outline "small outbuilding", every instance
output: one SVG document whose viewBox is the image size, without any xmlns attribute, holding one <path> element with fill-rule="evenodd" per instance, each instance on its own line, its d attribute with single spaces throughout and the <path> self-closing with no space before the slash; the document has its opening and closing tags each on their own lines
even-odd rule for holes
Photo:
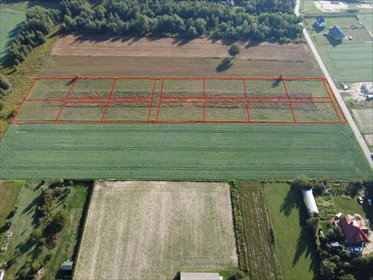
<svg viewBox="0 0 373 280">
<path fill-rule="evenodd" d="M 327 21 L 323 16 L 319 16 L 317 17 L 316 18 L 316 22 L 315 20 L 314 26 L 315 28 L 322 29 L 326 27 L 327 25 Z"/>
<path fill-rule="evenodd" d="M 318 214 L 319 213 L 315 199 L 313 193 L 312 189 L 303 189 L 302 192 L 303 196 L 303 200 L 307 209 L 309 213 L 309 214 L 313 216 Z"/>
<path fill-rule="evenodd" d="M 223 277 L 218 274 L 220 273 L 206 273 L 188 272 L 181 272 L 180 275 L 180 280 L 223 280 Z"/>
<path fill-rule="evenodd" d="M 342 31 L 339 26 L 335 25 L 336 26 L 330 27 L 329 32 L 328 34 L 329 38 L 333 39 L 334 41 L 341 42 L 342 40 L 345 36 L 343 32 Z"/>
<path fill-rule="evenodd" d="M 363 94 L 363 95 L 367 96 L 368 95 L 373 95 L 373 84 L 368 83 L 364 83 L 364 85 L 363 83 L 360 89 Z"/>
<path fill-rule="evenodd" d="M 71 261 L 66 261 L 62 263 L 60 267 L 59 274 L 63 277 L 70 277 L 72 276 L 73 266 L 73 262 Z"/>
</svg>

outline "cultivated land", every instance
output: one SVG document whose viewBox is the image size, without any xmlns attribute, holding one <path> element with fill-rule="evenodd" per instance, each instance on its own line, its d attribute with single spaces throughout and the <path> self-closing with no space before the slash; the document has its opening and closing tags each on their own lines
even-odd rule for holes
<svg viewBox="0 0 373 280">
<path fill-rule="evenodd" d="M 0 34 L 0 66 L 4 62 L 9 48 L 11 45 L 13 39 L 18 33 L 19 29 L 19 25 L 26 19 L 25 12 L 16 10 L 6 9 L 0 8 L 0 27 L 1 25 Z"/>
<path fill-rule="evenodd" d="M 2 165 L 1 176 L 6 178 L 120 178 L 169 180 L 176 179 L 196 180 L 201 179 L 214 180 L 235 178 L 240 179 L 290 179 L 302 173 L 310 177 L 318 177 L 327 176 L 332 179 L 348 179 L 366 177 L 371 177 L 372 173 L 348 125 L 272 125 L 268 124 L 264 125 L 202 125 L 195 124 L 187 125 L 156 125 L 152 124 L 130 125 L 92 125 L 11 125 L 1 143 L 0 155 L 3 160 Z"/>
<path fill-rule="evenodd" d="M 235 183 L 239 197 L 238 201 L 241 218 L 243 239 L 246 253 L 246 258 L 249 265 L 248 269 L 251 278 L 256 280 L 263 279 L 278 279 L 280 278 L 273 238 L 271 234 L 271 227 L 269 218 L 262 184 L 257 182 L 240 182 Z"/>
<path fill-rule="evenodd" d="M 313 279 L 314 275 L 312 267 L 312 237 L 308 236 L 305 231 L 303 231 L 300 225 L 301 221 L 301 214 L 299 210 L 296 206 L 296 202 L 290 189 L 290 185 L 282 183 L 274 183 L 264 185 L 264 190 L 270 218 L 275 239 L 275 245 L 281 272 L 281 277 L 284 279 L 299 279 L 300 275 L 302 279 Z"/>
<path fill-rule="evenodd" d="M 326 17 L 328 21 L 328 25 L 324 31 L 318 33 L 314 31 L 310 32 L 310 34 L 316 46 L 318 51 L 334 81 L 338 85 L 342 82 L 350 83 L 371 81 L 373 76 L 373 50 L 372 37 L 364 26 L 355 15 L 342 17 Z M 334 43 L 329 41 L 326 36 L 322 35 L 333 25 L 339 25 L 346 36 L 352 36 L 353 40 L 351 41 L 344 39 L 342 43 L 337 45 Z M 314 22 L 314 18 L 309 18 L 307 20 L 310 27 Z M 368 23 L 370 21 L 364 21 Z"/>
<path fill-rule="evenodd" d="M 80 36 L 68 35 L 60 38 L 52 50 L 52 56 L 123 56 L 134 57 L 184 57 L 188 58 L 193 57 L 215 57 L 219 58 L 228 57 L 228 52 L 230 45 L 219 40 L 213 41 L 206 39 L 196 39 L 192 40 L 175 38 L 159 38 L 129 37 L 107 38 L 100 36 Z M 306 44 L 281 44 L 261 43 L 257 45 L 250 45 L 246 43 L 238 42 L 241 50 L 237 57 L 244 59 L 254 59 L 276 60 L 281 61 L 292 60 L 303 61 L 309 59 L 310 52 Z"/>
<path fill-rule="evenodd" d="M 54 77 L 70 77 L 76 75 L 86 77 L 207 77 L 277 77 L 281 75 L 289 77 L 321 77 L 321 72 L 313 58 L 312 53 L 306 44 L 273 44 L 265 43 L 248 47 L 242 44 L 241 53 L 230 68 L 224 71 L 219 67 L 223 57 L 227 56 L 228 47 L 219 41 L 213 42 L 203 39 L 188 41 L 176 39 L 162 39 L 118 38 L 114 40 L 109 40 L 104 37 L 82 37 L 66 36 L 58 40 L 47 62 L 41 72 L 41 76 Z"/>
<path fill-rule="evenodd" d="M 223 183 L 185 183 L 147 182 L 97 182 L 92 197 L 79 254 L 74 279 L 91 279 L 95 278 L 106 279 L 173 279 L 179 271 L 221 271 L 234 270 L 237 265 L 237 260 L 233 228 L 229 186 Z"/>
</svg>

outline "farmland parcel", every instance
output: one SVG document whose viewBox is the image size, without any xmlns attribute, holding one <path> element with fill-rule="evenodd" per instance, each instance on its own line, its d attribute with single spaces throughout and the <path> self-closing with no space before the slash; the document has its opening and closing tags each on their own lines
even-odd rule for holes
<svg viewBox="0 0 373 280">
<path fill-rule="evenodd" d="M 179 271 L 215 271 L 234 270 L 237 264 L 229 188 L 228 184 L 216 183 L 177 183 L 155 182 L 98 182 L 95 186 L 85 228 L 75 273 L 75 279 L 173 279 Z"/>
</svg>

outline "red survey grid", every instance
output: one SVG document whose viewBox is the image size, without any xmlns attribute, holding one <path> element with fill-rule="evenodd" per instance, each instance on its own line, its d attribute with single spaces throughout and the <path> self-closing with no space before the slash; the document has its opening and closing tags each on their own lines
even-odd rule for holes
<svg viewBox="0 0 373 280">
<path fill-rule="evenodd" d="M 346 123 L 346 119 L 327 80 L 323 78 L 36 78 L 11 121 L 12 124 L 196 124 L 200 123 L 213 124 L 339 124 Z"/>
</svg>

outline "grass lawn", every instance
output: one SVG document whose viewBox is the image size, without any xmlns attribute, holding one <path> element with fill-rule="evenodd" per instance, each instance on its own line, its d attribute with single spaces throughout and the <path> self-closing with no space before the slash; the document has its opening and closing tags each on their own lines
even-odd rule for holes
<svg viewBox="0 0 373 280">
<path fill-rule="evenodd" d="M 24 184 L 24 181 L 4 181 L 0 180 L 0 194 L 1 192 L 0 201 L 0 226 L 2 225 L 6 218 L 9 214 L 14 208 L 19 194 Z"/>
<path fill-rule="evenodd" d="M 8 261 L 14 260 L 14 262 L 8 270 L 5 276 L 5 280 L 10 279 L 15 279 L 18 271 L 22 266 L 27 258 L 32 255 L 33 250 L 32 246 L 27 246 L 26 242 L 36 225 L 35 220 L 35 211 L 40 198 L 41 190 L 37 182 L 30 182 L 24 186 L 19 196 L 16 213 L 12 220 L 12 225 L 10 229 L 13 233 L 7 253 L 1 258 Z M 71 191 L 62 204 L 57 204 L 53 210 L 55 212 L 60 209 L 65 208 L 69 215 L 68 223 L 58 235 L 57 247 L 47 250 L 52 256 L 45 266 L 46 272 L 44 279 L 54 279 L 55 276 L 62 262 L 69 258 L 71 259 L 73 255 L 75 246 L 78 239 L 78 230 L 83 211 L 88 195 L 88 187 L 84 186 L 69 187 Z M 18 249 L 21 254 L 17 257 Z"/>
<path fill-rule="evenodd" d="M 362 215 L 360 216 L 365 216 L 365 214 L 362 205 L 358 204 L 357 199 L 357 197 L 352 198 L 348 196 L 344 197 L 337 195 L 333 195 L 334 204 L 337 212 L 341 212 L 344 214 L 348 214 L 352 215 L 356 213 Z"/>
<path fill-rule="evenodd" d="M 372 81 L 373 73 L 373 50 L 372 37 L 368 30 L 372 31 L 369 25 L 371 23 L 363 13 L 358 17 L 362 17 L 362 21 L 366 28 L 360 23 L 358 18 L 354 16 L 326 17 L 328 21 L 328 26 L 322 31 L 318 33 L 315 30 L 310 32 L 312 38 L 322 59 L 337 85 L 338 85 L 342 82 L 350 82 L 348 83 L 359 82 Z M 329 41 L 323 34 L 328 32 L 328 28 L 334 25 L 340 26 L 345 36 L 352 36 L 353 40 L 349 40 L 343 39 L 342 43 L 338 44 Z M 305 18 L 310 27 L 313 23 L 315 18 Z M 359 28 L 351 28 L 352 24 Z"/>
<path fill-rule="evenodd" d="M 296 279 L 313 279 L 314 275 L 313 272 L 310 245 L 311 239 L 307 239 L 306 233 L 302 232 L 302 229 L 300 225 L 300 211 L 294 204 L 289 212 L 283 211 L 286 206 L 290 206 L 293 198 L 290 193 L 290 185 L 283 183 L 274 183 L 272 184 L 265 184 L 264 189 L 270 218 L 275 238 L 275 244 L 281 271 L 281 278 L 289 280 Z"/>
<path fill-rule="evenodd" d="M 251 279 L 278 279 L 280 278 L 278 262 L 277 264 L 275 249 L 271 234 L 271 227 L 265 201 L 264 191 L 261 183 L 257 182 L 237 182 L 236 185 L 237 191 L 239 195 L 238 204 L 241 217 L 242 226 L 243 240 L 239 240 L 238 242 L 243 242 L 246 249 L 246 258 L 248 262 L 248 270 Z"/>
<path fill-rule="evenodd" d="M 373 175 L 348 125 L 172 125 L 147 125 L 11 125 L 1 143 L 0 155 L 3 159 L 1 176 L 6 178 L 98 178 L 180 180 L 224 180 L 233 178 L 240 179 L 290 179 L 302 173 L 310 177 L 317 178 L 327 176 L 332 179 L 347 179 L 369 177 Z"/>
<path fill-rule="evenodd" d="M 0 27 L 1 25 L 0 32 L 0 65 L 4 62 L 9 48 L 10 48 L 13 38 L 18 34 L 20 25 L 26 18 L 25 12 L 16 10 L 6 9 L 1 8 L 0 11 Z"/>
</svg>

